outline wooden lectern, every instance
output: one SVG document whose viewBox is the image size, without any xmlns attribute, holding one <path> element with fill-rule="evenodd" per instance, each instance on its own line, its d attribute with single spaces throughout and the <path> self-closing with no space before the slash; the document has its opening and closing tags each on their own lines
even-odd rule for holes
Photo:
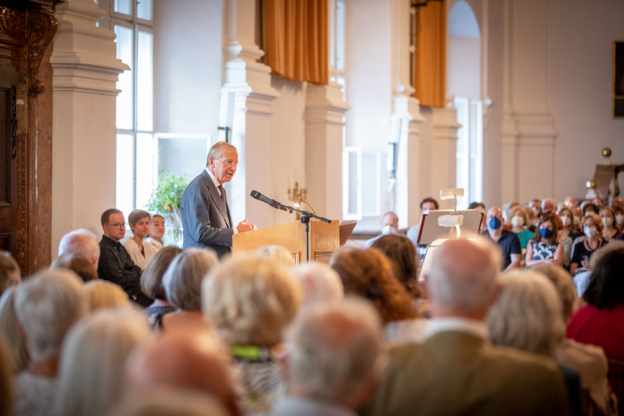
<svg viewBox="0 0 624 416">
<path fill-rule="evenodd" d="M 233 252 L 253 252 L 262 247 L 269 245 L 277 245 L 285 247 L 292 254 L 296 264 L 306 261 L 306 238 L 305 225 L 297 221 L 237 234 L 233 235 Z M 309 234 L 310 261 L 328 263 L 333 251 L 340 247 L 339 228 L 339 220 L 332 220 L 331 224 L 316 220 L 311 220 Z"/>
</svg>

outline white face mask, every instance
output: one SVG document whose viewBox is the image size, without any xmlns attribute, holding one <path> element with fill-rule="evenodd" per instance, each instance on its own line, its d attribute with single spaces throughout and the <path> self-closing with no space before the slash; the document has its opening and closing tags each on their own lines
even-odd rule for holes
<svg viewBox="0 0 624 416">
<path fill-rule="evenodd" d="M 573 205 L 571 201 L 568 200 L 564 202 L 564 205 L 570 207 L 574 206 Z"/>
<path fill-rule="evenodd" d="M 582 221 L 582 218 L 578 216 L 574 216 L 575 222 L 578 226 L 579 223 L 580 225 Z"/>
<path fill-rule="evenodd" d="M 382 235 L 395 234 L 399 233 L 398 232 L 397 228 L 391 225 L 387 225 L 382 228 Z"/>
<path fill-rule="evenodd" d="M 608 228 L 609 227 L 613 224 L 613 219 L 609 217 L 603 217 L 602 220 L 603 225 Z"/>
<path fill-rule="evenodd" d="M 563 223 L 566 227 L 570 225 L 571 221 L 570 217 L 563 215 L 565 216 L 561 216 L 561 219 Z"/>
<path fill-rule="evenodd" d="M 513 217 L 511 222 L 514 228 L 515 227 L 523 227 L 524 223 L 524 218 L 519 216 L 514 216 L 516 217 Z"/>
<path fill-rule="evenodd" d="M 624 221 L 624 216 L 622 214 L 618 214 L 615 216 L 617 225 L 621 225 Z"/>
<path fill-rule="evenodd" d="M 594 237 L 597 233 L 597 228 L 594 226 L 590 226 L 592 227 L 584 227 L 584 232 L 586 236 L 590 238 Z"/>
</svg>

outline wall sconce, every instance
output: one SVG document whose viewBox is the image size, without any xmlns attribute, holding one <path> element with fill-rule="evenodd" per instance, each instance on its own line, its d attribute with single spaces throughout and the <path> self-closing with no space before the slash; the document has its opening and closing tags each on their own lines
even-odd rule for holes
<svg viewBox="0 0 624 416">
<path fill-rule="evenodd" d="M 289 186 L 288 193 L 288 197 L 289 201 L 293 202 L 296 207 L 298 207 L 298 201 L 302 201 L 306 198 L 307 194 L 307 190 L 302 187 L 300 188 L 297 180 L 295 180 L 294 188 L 293 186 L 292 190 Z M 301 214 L 297 213 L 296 218 L 297 222 L 300 218 Z"/>
</svg>

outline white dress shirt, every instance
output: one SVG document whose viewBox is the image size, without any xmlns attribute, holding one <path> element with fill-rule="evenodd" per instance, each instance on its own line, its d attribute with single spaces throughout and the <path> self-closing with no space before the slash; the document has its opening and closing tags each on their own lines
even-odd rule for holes
<svg viewBox="0 0 624 416">
<path fill-rule="evenodd" d="M 424 338 L 429 338 L 441 332 L 462 332 L 467 333 L 485 340 L 489 340 L 489 332 L 484 322 L 476 320 L 463 318 L 450 317 L 448 318 L 436 318 L 429 320 L 423 331 Z"/>
</svg>

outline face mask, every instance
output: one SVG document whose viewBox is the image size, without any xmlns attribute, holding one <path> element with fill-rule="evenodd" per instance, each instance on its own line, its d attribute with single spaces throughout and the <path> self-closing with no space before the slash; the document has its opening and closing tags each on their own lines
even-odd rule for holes
<svg viewBox="0 0 624 416">
<path fill-rule="evenodd" d="M 578 216 L 574 216 L 575 219 L 575 223 L 578 224 L 576 225 L 581 224 L 582 220 L 582 218 Z"/>
<path fill-rule="evenodd" d="M 572 207 L 573 205 L 571 201 L 565 201 L 564 204 L 565 206 Z"/>
<path fill-rule="evenodd" d="M 613 223 L 613 222 L 612 218 L 608 217 L 604 217 L 603 219 L 602 217 L 602 222 L 605 227 L 610 227 Z"/>
<path fill-rule="evenodd" d="M 541 211 L 539 207 L 532 207 L 532 209 L 535 215 L 538 216 L 541 214 Z"/>
<path fill-rule="evenodd" d="M 497 217 L 492 217 L 488 224 L 489 228 L 495 230 L 500 228 L 502 224 L 501 220 Z"/>
<path fill-rule="evenodd" d="M 522 227 L 524 224 L 524 219 L 525 218 L 516 216 L 512 218 L 512 225 L 515 227 Z"/>
<path fill-rule="evenodd" d="M 553 233 L 553 231 L 547 228 L 543 228 L 541 229 L 540 230 L 540 236 L 544 238 L 548 238 L 552 237 Z"/>
<path fill-rule="evenodd" d="M 564 226 L 566 226 L 566 227 L 570 225 L 571 221 L 570 217 L 566 216 L 561 216 L 561 220 L 562 220 Z"/>
<path fill-rule="evenodd" d="M 398 230 L 394 226 L 390 225 L 387 225 L 382 228 L 382 235 L 395 234 L 397 234 Z"/>
<path fill-rule="evenodd" d="M 618 214 L 615 216 L 617 225 L 621 225 L 624 221 L 624 216 L 620 214 Z"/>
<path fill-rule="evenodd" d="M 430 210 L 428 209 L 426 209 L 422 211 L 423 213 L 423 215 L 428 215 Z"/>
<path fill-rule="evenodd" d="M 596 235 L 597 231 L 597 228 L 593 226 L 589 227 L 584 227 L 584 232 L 587 237 L 591 238 Z"/>
</svg>

